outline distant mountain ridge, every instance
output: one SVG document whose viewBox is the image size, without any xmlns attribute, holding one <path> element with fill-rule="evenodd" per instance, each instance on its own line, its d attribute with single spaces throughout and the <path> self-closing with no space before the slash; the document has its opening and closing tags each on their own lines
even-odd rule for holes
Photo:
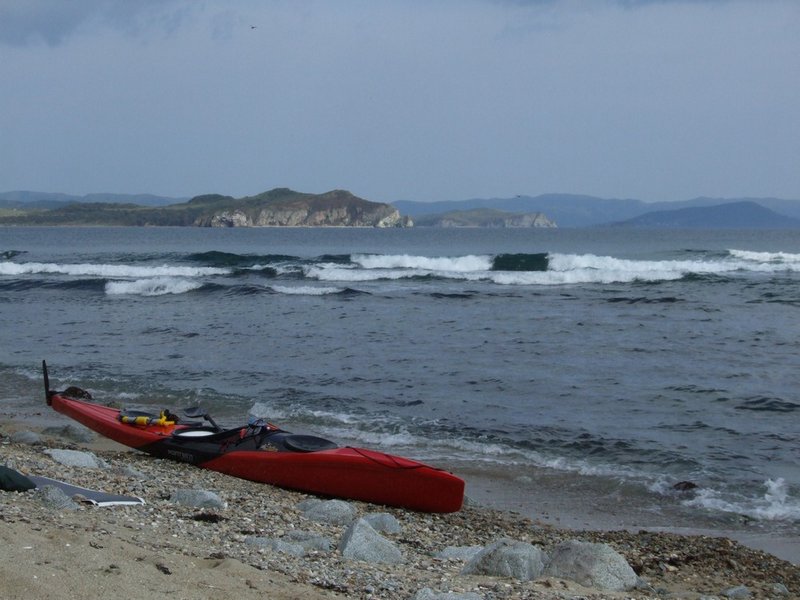
<svg viewBox="0 0 800 600">
<path fill-rule="evenodd" d="M 610 224 L 617 227 L 666 228 L 682 228 L 727 229 L 736 228 L 761 229 L 800 228 L 800 220 L 777 213 L 753 201 L 739 201 L 710 206 L 698 206 L 669 210 L 653 211 L 622 222 Z"/>
<path fill-rule="evenodd" d="M 163 206 L 187 201 L 190 198 L 177 198 L 147 194 L 92 193 L 81 196 L 62 193 L 55 193 L 28 191 L 12 191 L 8 192 L 0 192 L 0 208 L 37 208 L 52 209 L 72 203 L 119 203 L 134 204 L 146 206 Z"/>
</svg>

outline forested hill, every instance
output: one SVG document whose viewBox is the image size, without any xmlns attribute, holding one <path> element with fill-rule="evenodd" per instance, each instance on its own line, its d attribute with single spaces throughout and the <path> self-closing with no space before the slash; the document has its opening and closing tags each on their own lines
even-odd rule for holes
<svg viewBox="0 0 800 600">
<path fill-rule="evenodd" d="M 18 206 L 5 211 L 5 216 L 0 215 L 0 225 L 72 225 L 141 226 L 201 226 L 224 227 L 273 226 L 358 226 L 391 227 L 411 225 L 411 221 L 402 217 L 397 209 L 387 204 L 367 201 L 343 190 L 335 190 L 321 194 L 302 193 L 285 188 L 277 188 L 257 195 L 240 198 L 216 194 L 197 196 L 188 201 L 160 207 L 146 206 L 133 203 L 87 202 L 72 202 L 52 208 Z"/>
</svg>

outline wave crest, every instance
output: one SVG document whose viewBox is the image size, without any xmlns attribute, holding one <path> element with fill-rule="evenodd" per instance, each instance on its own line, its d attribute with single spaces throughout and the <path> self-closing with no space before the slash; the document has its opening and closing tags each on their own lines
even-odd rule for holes
<svg viewBox="0 0 800 600">
<path fill-rule="evenodd" d="M 492 257 L 487 255 L 469 255 L 457 257 L 431 257 L 407 255 L 354 255 L 350 258 L 354 264 L 365 269 L 405 269 L 461 273 L 480 271 L 489 271 L 492 267 Z"/>
<path fill-rule="evenodd" d="M 777 265 L 783 264 L 790 265 L 795 264 L 800 264 L 800 254 L 783 252 L 764 252 L 730 249 L 729 253 L 732 257 L 749 262 L 762 263 Z"/>
<path fill-rule="evenodd" d="M 25 263 L 4 262 L 0 264 L 0 275 L 11 275 L 15 276 L 35 274 L 58 274 L 72 276 L 81 276 L 115 278 L 126 277 L 133 278 L 156 277 L 198 277 L 214 275 L 226 275 L 231 273 L 230 269 L 226 269 L 210 267 L 189 267 L 177 265 L 144 266 L 128 265 L 83 263 L 78 264 L 42 263 L 37 262 Z"/>
<path fill-rule="evenodd" d="M 109 295 L 124 295 L 157 296 L 171 294 L 180 294 L 192 291 L 203 286 L 202 282 L 191 280 L 175 278 L 159 277 L 129 281 L 119 281 L 107 282 L 105 286 L 105 292 Z"/>
</svg>

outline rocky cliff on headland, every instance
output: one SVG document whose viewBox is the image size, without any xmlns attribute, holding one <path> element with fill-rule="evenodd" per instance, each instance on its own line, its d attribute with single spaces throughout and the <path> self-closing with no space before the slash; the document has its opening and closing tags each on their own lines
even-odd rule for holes
<svg viewBox="0 0 800 600">
<path fill-rule="evenodd" d="M 228 206 L 219 206 L 198 216 L 193 224 L 208 227 L 263 227 L 306 226 L 311 227 L 328 226 L 351 227 L 408 227 L 414 225 L 410 218 L 401 216 L 398 210 L 388 204 L 372 202 L 357 197 L 347 191 L 337 190 L 318 195 L 299 193 L 282 187 L 256 196 L 235 200 Z M 204 202 L 206 197 L 192 199 L 192 202 Z"/>
</svg>

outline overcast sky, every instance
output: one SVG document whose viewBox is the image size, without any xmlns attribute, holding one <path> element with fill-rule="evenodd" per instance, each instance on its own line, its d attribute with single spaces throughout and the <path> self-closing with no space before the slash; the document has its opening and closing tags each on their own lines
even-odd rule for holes
<svg viewBox="0 0 800 600">
<path fill-rule="evenodd" d="M 374 201 L 467 199 L 562 192 L 651 201 L 712 197 L 772 196 L 800 200 L 800 0 L 0 0 L 0 190 L 143 193 L 182 197 L 214 192 L 243 197 L 279 186 L 317 193 L 339 188 Z"/>
</svg>

